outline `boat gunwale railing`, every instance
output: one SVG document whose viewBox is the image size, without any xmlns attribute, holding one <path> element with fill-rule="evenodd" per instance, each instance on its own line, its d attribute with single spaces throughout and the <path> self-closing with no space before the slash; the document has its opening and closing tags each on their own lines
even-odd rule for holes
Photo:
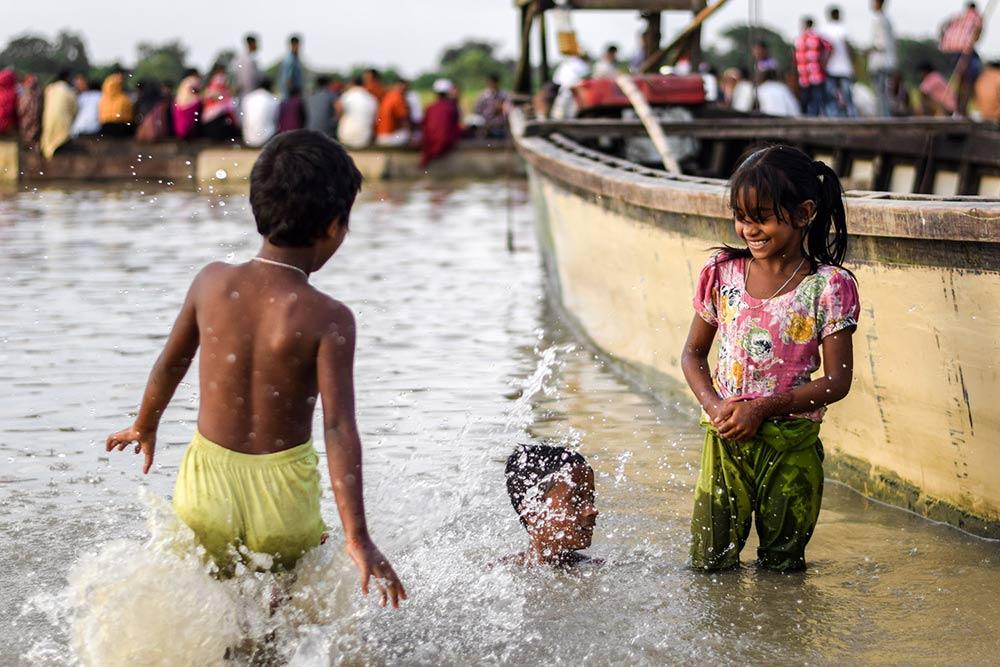
<svg viewBox="0 0 1000 667">
<path fill-rule="evenodd" d="M 644 208 L 679 214 L 728 219 L 732 216 L 725 199 L 726 180 L 718 178 L 669 173 L 608 155 L 581 145 L 565 134 L 556 131 L 551 121 L 528 121 L 523 133 L 514 135 L 518 149 L 527 162 L 550 177 L 583 191 L 605 198 Z M 851 222 L 851 233 L 855 235 L 966 242 L 1000 243 L 1000 199 L 969 196 L 945 196 L 895 193 L 865 190 L 848 190 L 845 199 Z M 528 129 L 546 122 L 554 130 L 546 135 Z"/>
</svg>

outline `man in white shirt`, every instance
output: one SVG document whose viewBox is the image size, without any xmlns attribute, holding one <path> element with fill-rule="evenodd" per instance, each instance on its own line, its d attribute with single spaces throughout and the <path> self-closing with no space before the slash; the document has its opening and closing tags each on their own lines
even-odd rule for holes
<svg viewBox="0 0 1000 667">
<path fill-rule="evenodd" d="M 757 107 L 761 113 L 772 116 L 795 117 L 801 116 L 801 109 L 800 104 L 787 85 L 777 79 L 775 70 L 771 69 L 759 74 L 761 82 L 756 89 Z"/>
<path fill-rule="evenodd" d="M 235 58 L 231 66 L 231 72 L 236 84 L 235 95 L 240 96 L 247 95 L 256 89 L 260 77 L 257 59 L 258 44 L 256 34 L 247 34 L 245 38 L 246 51 Z"/>
<path fill-rule="evenodd" d="M 877 109 L 878 115 L 883 117 L 891 115 L 889 84 L 890 75 L 896 70 L 898 65 L 896 43 L 893 28 L 884 10 L 885 0 L 872 0 L 872 7 L 874 15 L 872 29 L 872 47 L 868 57 L 868 70 L 871 76 L 878 104 Z"/>
<path fill-rule="evenodd" d="M 366 90 L 360 77 L 356 77 L 349 88 L 340 96 L 336 103 L 336 107 L 340 118 L 337 130 L 338 141 L 349 148 L 362 148 L 371 144 L 373 137 L 375 120 L 378 109 L 378 101 L 375 96 Z"/>
<path fill-rule="evenodd" d="M 852 61 L 852 51 L 847 39 L 847 29 L 841 21 L 841 10 L 837 7 L 831 7 L 828 11 L 828 21 L 819 34 L 832 45 L 832 50 L 826 66 L 829 106 L 827 114 L 834 117 L 858 117 L 852 98 L 852 87 L 854 72 Z"/>
<path fill-rule="evenodd" d="M 594 65 L 593 78 L 615 78 L 619 72 L 617 61 L 617 46 L 612 44 L 608 46 L 602 58 Z"/>
<path fill-rule="evenodd" d="M 243 96 L 241 104 L 242 127 L 243 141 L 247 146 L 256 147 L 262 146 L 276 133 L 279 107 L 279 101 L 271 92 L 272 83 L 268 78 L 262 78 L 255 89 Z"/>
</svg>

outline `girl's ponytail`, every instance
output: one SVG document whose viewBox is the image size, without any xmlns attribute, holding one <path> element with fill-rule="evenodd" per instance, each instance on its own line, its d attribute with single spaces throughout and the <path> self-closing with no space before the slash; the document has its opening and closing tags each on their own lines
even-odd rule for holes
<svg viewBox="0 0 1000 667">
<path fill-rule="evenodd" d="M 806 254 L 814 263 L 841 266 L 846 256 L 848 240 L 846 218 L 842 186 L 835 171 L 824 162 L 816 160 L 810 164 L 819 183 L 815 217 L 809 224 L 806 234 L 805 245 Z"/>
</svg>

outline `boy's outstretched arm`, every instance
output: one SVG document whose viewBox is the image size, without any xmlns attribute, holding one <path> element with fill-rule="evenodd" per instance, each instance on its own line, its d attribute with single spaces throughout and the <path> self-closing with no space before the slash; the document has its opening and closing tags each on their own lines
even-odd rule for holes
<svg viewBox="0 0 1000 667">
<path fill-rule="evenodd" d="M 346 548 L 360 571 L 362 593 L 367 594 L 370 577 L 374 576 L 380 592 L 380 605 L 384 607 L 388 600 L 397 609 L 400 601 L 408 597 L 395 571 L 370 538 L 366 523 L 363 495 L 361 445 L 356 423 L 353 378 L 353 365 L 356 335 L 356 329 L 353 315 L 347 307 L 337 304 L 328 332 L 320 340 L 317 363 L 318 384 L 322 402 L 324 434 L 329 472 L 346 541 Z"/>
<path fill-rule="evenodd" d="M 163 413 L 177 388 L 190 366 L 199 344 L 199 338 L 194 301 L 194 292 L 200 278 L 196 277 L 190 288 L 165 345 L 150 373 L 137 417 L 131 426 L 109 436 L 106 442 L 106 451 L 110 452 L 116 447 L 120 451 L 133 442 L 137 443 L 133 453 L 144 452 L 143 474 L 148 473 L 154 458 L 157 429 Z"/>
</svg>

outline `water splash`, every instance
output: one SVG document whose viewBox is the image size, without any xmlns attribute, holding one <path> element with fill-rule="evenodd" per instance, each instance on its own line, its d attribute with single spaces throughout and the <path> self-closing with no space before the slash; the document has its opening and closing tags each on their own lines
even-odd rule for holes
<svg viewBox="0 0 1000 667">
<path fill-rule="evenodd" d="M 191 531 L 175 514 L 164 499 L 141 488 L 140 501 L 147 518 L 148 541 L 116 540 L 94 553 L 83 555 L 69 572 L 66 586 L 60 593 L 36 596 L 26 604 L 22 614 L 43 613 L 53 628 L 68 628 L 70 655 L 52 639 L 37 643 L 25 657 L 30 664 L 59 665 L 217 665 L 229 658 L 242 662 L 259 661 L 262 656 L 280 663 L 305 659 L 304 651 L 322 651 L 325 658 L 331 648 L 316 641 L 302 642 L 320 626 L 341 637 L 351 633 L 336 632 L 338 625 L 349 623 L 353 612 L 347 584 L 356 584 L 349 562 L 330 544 L 311 550 L 290 573 L 274 574 L 240 566 L 234 578 L 218 579 Z M 248 563 L 266 566 L 270 559 L 261 554 L 246 554 Z"/>
</svg>

